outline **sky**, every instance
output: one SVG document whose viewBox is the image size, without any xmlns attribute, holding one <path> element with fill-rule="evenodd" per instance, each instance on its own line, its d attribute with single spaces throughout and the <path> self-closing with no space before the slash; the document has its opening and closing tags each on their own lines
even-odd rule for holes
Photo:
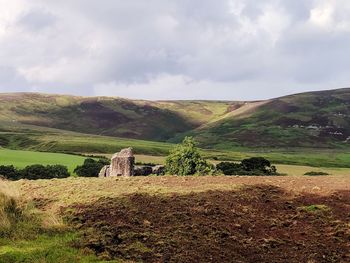
<svg viewBox="0 0 350 263">
<path fill-rule="evenodd" d="M 0 92 L 37 92 L 82 95 L 87 96 L 115 96 L 146 99 L 194 99 L 251 100 L 264 99 L 307 91 L 350 87 L 350 0 L 342 0 L 161 0 L 0 0 Z"/>
</svg>

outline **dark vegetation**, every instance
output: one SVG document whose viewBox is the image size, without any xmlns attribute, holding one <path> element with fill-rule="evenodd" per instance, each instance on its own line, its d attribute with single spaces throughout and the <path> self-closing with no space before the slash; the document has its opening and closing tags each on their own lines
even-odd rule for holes
<svg viewBox="0 0 350 263">
<path fill-rule="evenodd" d="M 306 173 L 303 175 L 312 176 L 325 176 L 329 175 L 329 174 L 325 172 L 315 171 L 311 171 Z"/>
<path fill-rule="evenodd" d="M 349 231 L 348 232 L 350 192 L 339 192 L 326 196 L 307 194 L 293 196 L 278 187 L 266 186 L 248 186 L 238 191 L 213 191 L 183 195 L 174 194 L 162 195 L 134 194 L 119 198 L 104 198 L 89 204 L 77 204 L 65 211 L 68 221 L 82 234 L 75 246 L 93 251 L 103 259 L 118 259 L 139 262 L 289 262 L 322 262 L 350 262 Z"/>
<path fill-rule="evenodd" d="M 277 171 L 275 166 L 271 165 L 270 161 L 262 157 L 253 157 L 251 158 L 242 160 L 242 162 L 240 163 L 228 162 L 223 162 L 219 163 L 216 167 L 218 170 L 222 171 L 224 175 L 278 175 Z"/>
<path fill-rule="evenodd" d="M 110 162 L 108 159 L 104 158 L 100 158 L 99 160 L 95 160 L 91 158 L 86 158 L 82 166 L 77 166 L 74 171 L 78 176 L 85 177 L 98 177 L 99 173 L 104 166 L 110 164 Z"/>
<path fill-rule="evenodd" d="M 49 165 L 45 166 L 38 164 L 27 166 L 22 169 L 18 169 L 11 165 L 7 166 L 1 165 L 0 168 L 0 174 L 3 178 L 11 180 L 27 179 L 32 180 L 43 179 L 66 178 L 70 176 L 70 174 L 66 166 L 60 165 Z"/>
</svg>

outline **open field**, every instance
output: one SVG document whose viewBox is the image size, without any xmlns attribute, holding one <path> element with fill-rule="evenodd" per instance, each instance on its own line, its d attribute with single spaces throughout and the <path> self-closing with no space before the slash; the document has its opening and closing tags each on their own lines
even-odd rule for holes
<svg viewBox="0 0 350 263">
<path fill-rule="evenodd" d="M 59 164 L 67 166 L 72 175 L 75 167 L 82 164 L 85 158 L 81 156 L 75 155 L 55 153 L 40 152 L 30 151 L 12 150 L 0 148 L 0 165 L 13 165 L 18 168 L 23 168 L 28 165 L 36 164 L 49 165 Z M 324 167 L 316 167 L 301 165 L 292 165 L 276 164 L 278 171 L 282 174 L 297 176 L 303 175 L 307 172 L 316 171 L 326 172 L 331 175 L 350 175 L 350 168 Z M 140 154 L 135 155 L 137 162 L 149 163 L 164 164 L 165 160 L 165 156 L 159 156 Z M 95 153 L 96 156 L 103 156 L 110 158 L 113 154 L 103 154 Z M 218 163 L 219 161 L 210 160 L 214 163 Z M 85 154 L 89 155 L 91 154 L 87 153 Z"/>
<path fill-rule="evenodd" d="M 338 168 L 332 167 L 334 168 L 324 167 L 312 167 L 308 166 L 292 165 L 276 165 L 278 173 L 295 176 L 303 176 L 305 173 L 313 171 L 318 172 L 324 172 L 330 174 L 328 175 L 337 176 L 342 175 L 349 176 L 350 178 L 350 168 Z"/>
<path fill-rule="evenodd" d="M 48 218 L 47 222 L 56 223 L 52 218 L 66 218 L 66 223 L 83 236 L 68 236 L 63 240 L 72 239 L 74 250 L 69 250 L 68 242 L 62 249 L 75 255 L 81 251 L 95 253 L 102 259 L 116 259 L 120 262 L 129 261 L 157 262 L 161 261 L 174 262 L 194 261 L 201 262 L 208 260 L 219 262 L 235 261 L 240 262 L 346 262 L 350 259 L 349 233 L 350 195 L 350 176 L 339 176 L 317 177 L 285 176 L 281 177 L 179 177 L 169 176 L 161 177 L 115 178 L 100 179 L 96 178 L 71 178 L 59 180 L 49 180 L 1 182 L 0 188 L 11 189 L 22 197 L 22 202 L 30 203 Z M 17 243 L 6 244 L 7 250 L 0 250 L 0 260 L 12 257 L 13 250 L 22 257 L 27 258 L 28 251 L 22 249 Z M 38 245 L 31 247 L 30 254 L 38 254 L 39 249 Z M 91 256 L 91 260 L 82 262 L 99 262 Z M 40 245 L 39 240 L 29 241 Z"/>
<path fill-rule="evenodd" d="M 132 147 L 137 155 L 166 156 L 175 145 L 171 143 L 157 142 L 151 141 L 130 139 L 96 135 L 91 135 L 57 129 L 0 121 L 0 146 L 10 149 L 63 153 L 94 154 L 98 155 L 105 154 L 112 154 L 119 151 L 123 148 Z M 267 158 L 273 163 L 278 164 L 301 165 L 317 167 L 345 167 L 350 168 L 350 152 L 345 149 L 328 149 L 306 148 L 259 148 L 237 147 L 231 147 L 230 150 L 206 149 L 201 150 L 204 156 L 209 159 L 239 161 L 245 158 L 259 156 Z"/>
<path fill-rule="evenodd" d="M 81 165 L 84 161 L 85 158 L 80 156 L 74 155 L 63 154 L 55 153 L 49 153 L 28 151 L 12 150 L 0 148 L 0 165 L 13 165 L 18 168 L 23 168 L 26 166 L 34 164 L 51 165 L 59 164 L 62 165 L 67 166 L 70 173 L 73 173 L 73 171 L 77 165 Z"/>
</svg>

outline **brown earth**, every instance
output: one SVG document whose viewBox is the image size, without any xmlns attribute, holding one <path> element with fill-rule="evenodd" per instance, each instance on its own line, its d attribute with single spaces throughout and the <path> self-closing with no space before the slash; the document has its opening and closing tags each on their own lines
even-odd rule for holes
<svg viewBox="0 0 350 263">
<path fill-rule="evenodd" d="M 350 262 L 350 195 L 348 179 L 338 180 L 327 177 L 309 179 L 309 188 L 300 189 L 306 184 L 307 178 L 287 178 L 280 177 L 255 179 L 253 178 L 223 178 L 207 177 L 201 179 L 205 185 L 212 181 L 243 183 L 245 185 L 235 190 L 224 190 L 205 191 L 182 194 L 174 193 L 161 194 L 139 193 L 132 193 L 125 196 L 102 198 L 87 204 L 76 204 L 62 210 L 71 224 L 82 232 L 81 241 L 76 246 L 91 250 L 105 259 L 117 259 L 148 262 Z M 193 186 L 201 181 L 196 179 L 185 180 L 172 177 L 164 181 L 173 184 L 177 181 L 184 188 Z M 274 186 L 270 185 L 269 180 Z"/>
</svg>

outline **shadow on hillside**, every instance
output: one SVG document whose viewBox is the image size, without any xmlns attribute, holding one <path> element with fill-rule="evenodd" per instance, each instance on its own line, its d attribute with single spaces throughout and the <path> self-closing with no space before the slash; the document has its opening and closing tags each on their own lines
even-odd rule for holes
<svg viewBox="0 0 350 263">
<path fill-rule="evenodd" d="M 292 197 L 281 189 L 273 186 L 259 185 L 261 186 L 250 186 L 238 191 L 212 191 L 182 195 L 157 195 L 135 194 L 119 198 L 105 198 L 91 204 L 78 204 L 64 211 L 70 223 L 82 232 L 81 241 L 77 246 L 91 249 L 97 254 L 106 259 L 123 259 L 150 262 L 350 262 L 350 234 L 349 230 L 350 210 L 350 191 L 336 192 L 330 196 L 304 195 Z"/>
</svg>

